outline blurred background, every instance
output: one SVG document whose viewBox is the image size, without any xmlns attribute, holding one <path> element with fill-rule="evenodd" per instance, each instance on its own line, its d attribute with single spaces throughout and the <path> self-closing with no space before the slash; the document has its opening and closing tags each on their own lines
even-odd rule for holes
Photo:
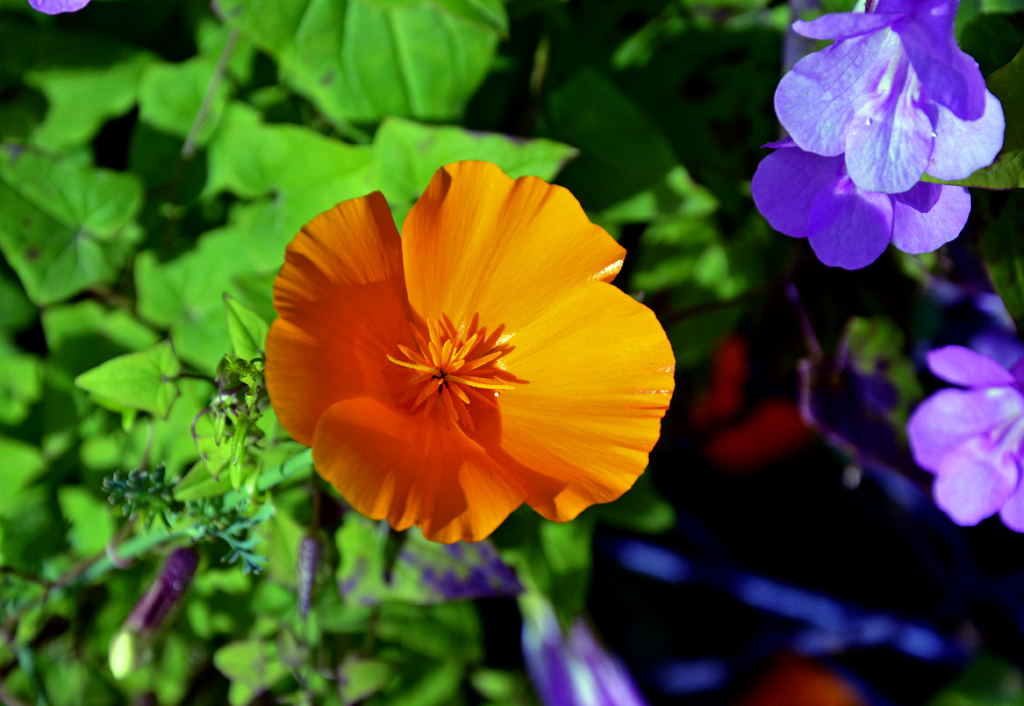
<svg viewBox="0 0 1024 706">
<path fill-rule="evenodd" d="M 864 271 L 849 272 L 822 267 L 805 243 L 774 233 L 752 205 L 749 182 L 767 143 L 780 137 L 771 98 L 784 68 L 817 46 L 786 34 L 790 20 L 850 6 L 742 0 L 95 0 L 79 13 L 46 17 L 19 0 L 0 0 L 0 684 L 2 704 L 378 704 L 839 706 L 867 705 L 1004 706 L 1024 704 L 1024 541 L 995 520 L 958 528 L 931 502 L 930 476 L 913 465 L 903 429 L 912 407 L 941 384 L 922 365 L 928 349 L 956 342 L 1012 365 L 1024 348 L 982 261 L 978 233 L 1019 230 L 1024 208 L 1020 192 L 973 192 L 974 211 L 964 235 L 935 254 L 909 257 L 892 249 Z M 646 473 L 622 499 L 560 526 L 521 508 L 487 542 L 446 548 L 361 518 L 311 470 L 310 456 L 281 430 L 259 389 L 258 358 L 285 244 L 303 223 L 339 201 L 381 189 L 400 223 L 436 168 L 459 159 L 491 160 L 515 177 L 530 173 L 565 186 L 630 253 L 616 284 L 652 308 L 668 331 L 677 360 L 677 390 Z M 1024 42 L 1024 4 L 1017 0 L 964 0 L 957 19 L 958 39 L 987 75 L 1011 60 Z M 159 380 L 114 389 L 106 362 L 127 355 Z"/>
</svg>

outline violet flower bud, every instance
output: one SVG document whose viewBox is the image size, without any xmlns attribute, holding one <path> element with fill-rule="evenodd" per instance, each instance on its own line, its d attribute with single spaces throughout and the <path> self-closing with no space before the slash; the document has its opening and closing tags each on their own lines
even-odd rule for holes
<svg viewBox="0 0 1024 706">
<path fill-rule="evenodd" d="M 191 548 L 178 548 L 171 553 L 154 582 L 138 602 L 120 630 L 111 641 L 109 660 L 112 673 L 119 679 L 123 678 L 136 668 L 147 661 L 152 643 L 161 628 L 179 605 L 181 597 L 191 584 L 199 561 L 198 555 Z"/>
<path fill-rule="evenodd" d="M 300 545 L 298 569 L 300 608 L 302 619 L 306 621 L 311 603 L 312 596 L 324 551 L 321 540 L 315 536 L 305 536 Z"/>
</svg>

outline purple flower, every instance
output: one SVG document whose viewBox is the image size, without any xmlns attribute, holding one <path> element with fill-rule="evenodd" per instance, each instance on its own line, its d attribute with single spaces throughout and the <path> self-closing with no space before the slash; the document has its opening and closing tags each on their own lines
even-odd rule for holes
<svg viewBox="0 0 1024 706">
<path fill-rule="evenodd" d="M 603 648 L 584 619 L 578 617 L 573 623 L 567 639 L 563 634 L 553 610 L 545 599 L 535 594 L 526 594 L 519 599 L 523 615 L 522 649 L 527 670 L 543 706 L 648 706 L 622 662 Z"/>
<path fill-rule="evenodd" d="M 71 12 L 75 12 L 85 7 L 91 0 L 29 0 L 30 5 L 36 10 L 48 14 L 55 14 Z"/>
<path fill-rule="evenodd" d="M 878 0 L 874 11 L 828 14 L 811 22 L 795 21 L 793 30 L 812 39 L 836 39 L 836 43 L 799 61 L 780 83 L 775 94 L 775 107 L 779 120 L 801 149 L 828 157 L 844 155 L 848 175 L 861 190 L 895 194 L 910 191 L 925 172 L 944 180 L 962 179 L 992 162 L 1001 148 L 1005 123 L 1000 102 L 988 91 L 976 62 L 957 47 L 952 31 L 958 0 Z"/>
<path fill-rule="evenodd" d="M 928 252 L 957 237 L 966 222 L 971 207 L 970 194 L 966 188 L 919 182 L 905 192 L 893 194 L 872 192 L 860 188 L 850 177 L 842 155 L 827 157 L 807 152 L 795 146 L 792 139 L 766 145 L 778 149 L 760 162 L 751 185 L 755 204 L 774 229 L 793 237 L 806 237 L 817 256 L 826 265 L 854 269 L 864 267 L 878 258 L 890 242 L 906 253 Z"/>
<path fill-rule="evenodd" d="M 968 389 L 944 389 L 929 397 L 911 415 L 907 431 L 914 459 L 920 466 L 936 475 L 933 491 L 936 504 L 959 525 L 972 526 L 998 511 L 1004 524 L 1015 531 L 1024 532 L 1024 484 L 1020 484 L 1020 463 L 1024 441 L 1024 396 L 1021 391 L 1024 380 L 1024 360 L 1010 371 L 991 358 L 960 346 L 947 346 L 930 352 L 927 358 L 929 368 L 939 378 Z"/>
</svg>

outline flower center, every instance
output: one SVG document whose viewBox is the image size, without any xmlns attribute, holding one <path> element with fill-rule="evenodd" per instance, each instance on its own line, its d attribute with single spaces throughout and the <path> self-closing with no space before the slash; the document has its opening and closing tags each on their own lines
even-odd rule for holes
<svg viewBox="0 0 1024 706">
<path fill-rule="evenodd" d="M 408 389 L 399 400 L 399 404 L 410 403 L 409 409 L 412 413 L 422 406 L 425 419 L 439 401 L 451 420 L 471 430 L 475 428 L 468 409 L 472 401 L 493 406 L 500 390 L 513 389 L 504 378 L 510 377 L 494 364 L 514 347 L 506 343 L 499 343 L 505 326 L 499 326 L 490 332 L 479 325 L 479 314 L 474 316 L 468 327 L 456 327 L 446 314 L 427 321 L 427 335 L 410 322 L 410 329 L 416 341 L 418 351 L 400 344 L 398 348 L 405 360 L 387 355 L 388 360 L 418 373 L 408 381 Z"/>
</svg>

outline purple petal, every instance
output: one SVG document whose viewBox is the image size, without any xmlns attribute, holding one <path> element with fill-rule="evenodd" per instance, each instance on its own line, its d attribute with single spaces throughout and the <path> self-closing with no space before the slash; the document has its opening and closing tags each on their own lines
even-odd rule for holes
<svg viewBox="0 0 1024 706">
<path fill-rule="evenodd" d="M 893 210 L 892 200 L 889 195 L 863 191 L 857 188 L 848 177 L 843 177 L 831 188 L 823 188 L 814 199 L 808 217 L 808 234 L 810 245 L 820 260 L 826 265 L 854 269 L 864 267 L 877 259 L 886 248 L 891 239 Z"/>
<path fill-rule="evenodd" d="M 939 106 L 935 143 L 928 169 L 929 174 L 939 179 L 952 180 L 966 178 L 976 171 L 991 164 L 1002 147 L 1005 127 L 1004 114 L 999 100 L 987 90 L 985 96 L 985 108 L 983 116 L 975 121 L 960 120 L 947 107 Z"/>
<path fill-rule="evenodd" d="M 886 28 L 897 20 L 902 18 L 903 14 L 890 14 L 847 12 L 828 14 L 809 22 L 800 20 L 795 21 L 792 25 L 793 31 L 800 35 L 814 39 L 825 40 L 833 39 L 837 40 L 851 38 Z"/>
<path fill-rule="evenodd" d="M 813 200 L 818 192 L 834 183 L 843 175 L 843 156 L 823 157 L 795 148 L 779 150 L 765 157 L 758 166 L 751 184 L 751 189 L 756 206 L 775 230 L 793 237 L 807 237 L 807 221 Z"/>
<path fill-rule="evenodd" d="M 1024 483 L 1018 482 L 1018 486 L 1007 502 L 1003 506 L 999 513 L 1001 519 L 1005 526 L 1016 532 L 1024 532 Z"/>
<path fill-rule="evenodd" d="M 774 105 L 778 119 L 802 149 L 824 156 L 838 155 L 846 151 L 846 132 L 872 83 L 884 72 L 893 51 L 898 50 L 898 38 L 889 29 L 836 43 L 804 58 L 780 81 L 774 96 Z"/>
<path fill-rule="evenodd" d="M 954 239 L 959 235 L 967 221 L 971 208 L 971 197 L 968 189 L 962 187 L 934 185 L 939 188 L 939 199 L 929 211 L 923 213 L 913 207 L 899 202 L 897 194 L 893 197 L 898 199 L 894 205 L 893 244 L 902 251 L 914 254 L 934 251 L 942 245 Z"/>
<path fill-rule="evenodd" d="M 915 186 L 906 192 L 891 194 L 896 201 L 909 206 L 921 213 L 927 213 L 934 207 L 939 200 L 942 190 L 942 186 L 937 184 L 926 182 L 918 182 Z"/>
<path fill-rule="evenodd" d="M 761 148 L 770 149 L 774 149 L 795 148 L 797 147 L 796 143 L 792 139 L 792 138 L 788 136 L 780 140 L 764 144 Z"/>
<path fill-rule="evenodd" d="M 955 11 L 948 2 L 934 3 L 919 3 L 925 7 L 916 9 L 914 17 L 894 24 L 893 28 L 899 35 L 916 73 L 931 100 L 950 109 L 955 116 L 963 120 L 976 120 L 983 115 L 985 108 L 985 84 L 977 63 L 958 48 L 953 37 L 953 18 Z"/>
<path fill-rule="evenodd" d="M 1012 373 L 990 357 L 961 346 L 951 345 L 928 352 L 927 358 L 928 367 L 935 376 L 949 383 L 966 387 L 997 387 L 1013 385 L 1016 381 Z"/>
<path fill-rule="evenodd" d="M 608 652 L 598 641 L 583 618 L 578 618 L 574 621 L 569 637 L 568 646 L 588 669 L 593 678 L 596 688 L 595 701 L 581 699 L 579 703 L 594 703 L 599 706 L 647 706 L 647 703 L 636 686 L 628 670 L 616 656 Z"/>
<path fill-rule="evenodd" d="M 930 396 L 915 409 L 908 422 L 907 433 L 912 454 L 916 463 L 921 467 L 932 472 L 938 472 L 943 458 L 969 438 L 982 434 L 1024 412 L 1024 400 L 1018 392 L 1010 388 L 989 388 L 973 390 L 945 389 Z"/>
<path fill-rule="evenodd" d="M 874 9 L 875 13 L 888 14 L 912 14 L 915 10 L 922 0 L 879 0 Z M 946 2 L 949 0 L 934 0 L 940 2 Z"/>
<path fill-rule="evenodd" d="M 933 494 L 936 504 L 948 514 L 953 521 L 962 526 L 971 526 L 992 515 L 1004 505 L 1018 485 L 1019 473 L 1015 459 L 1009 451 L 1001 451 L 998 444 L 983 436 L 976 436 L 968 439 L 942 458 L 933 488 Z"/>
<path fill-rule="evenodd" d="M 85 7 L 91 0 L 29 0 L 30 5 L 36 10 L 48 14 L 55 14 L 71 12 L 75 12 Z"/>
<path fill-rule="evenodd" d="M 928 166 L 933 144 L 933 126 L 927 115 L 917 104 L 908 60 L 902 58 L 896 69 L 895 76 L 891 77 L 893 90 L 867 99 L 855 115 L 847 134 L 846 166 L 850 176 L 861 190 L 889 193 L 907 192 L 918 182 Z"/>
</svg>

